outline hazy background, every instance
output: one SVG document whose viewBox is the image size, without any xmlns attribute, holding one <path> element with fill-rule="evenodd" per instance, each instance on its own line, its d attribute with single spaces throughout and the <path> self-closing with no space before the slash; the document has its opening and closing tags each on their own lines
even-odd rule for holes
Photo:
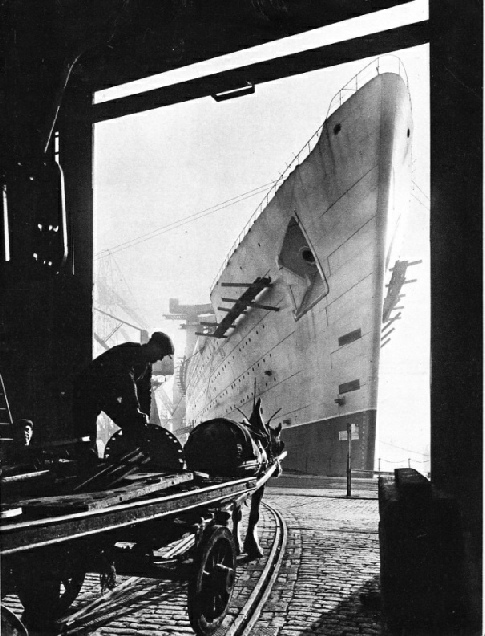
<svg viewBox="0 0 485 636">
<path fill-rule="evenodd" d="M 255 86 L 255 94 L 219 103 L 206 98 L 98 124 L 95 128 L 95 254 L 97 303 L 109 302 L 110 309 L 141 328 L 166 330 L 174 338 L 178 355 L 183 353 L 184 335 L 176 322 L 164 320 L 170 296 L 178 298 L 182 304 L 209 303 L 209 289 L 228 251 L 273 182 L 325 119 L 330 101 L 340 88 L 366 65 L 370 59 Z M 409 80 L 414 119 L 413 188 L 402 259 L 423 261 L 408 270 L 408 277 L 418 281 L 404 287 L 402 319 L 396 322 L 391 342 L 382 349 L 376 458 L 381 458 L 381 470 L 410 465 L 426 473 L 429 469 L 429 338 L 430 334 L 429 255 L 429 79 L 428 46 L 423 46 L 394 53 L 402 60 Z M 340 25 L 328 27 L 128 85 L 98 94 L 98 101 L 136 92 L 355 36 L 427 18 L 426 3 L 421 1 L 350 21 L 344 28 Z M 126 339 L 126 331 L 117 330 L 108 341 L 109 346 Z"/>
</svg>

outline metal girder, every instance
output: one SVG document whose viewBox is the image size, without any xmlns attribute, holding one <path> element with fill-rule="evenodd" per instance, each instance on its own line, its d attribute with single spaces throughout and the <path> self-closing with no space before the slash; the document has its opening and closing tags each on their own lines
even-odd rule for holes
<svg viewBox="0 0 485 636">
<path fill-rule="evenodd" d="M 315 70 L 338 65 L 356 60 L 426 43 L 429 39 L 427 20 L 340 42 L 219 73 L 181 83 L 96 104 L 92 107 L 92 122 L 99 122 L 191 100 L 214 95 L 239 88 L 249 82 L 258 84 Z"/>
<path fill-rule="evenodd" d="M 184 2 L 169 0 L 145 0 L 141 3 L 134 0 L 123 0 L 124 11 L 117 21 L 117 28 L 109 43 L 87 52 L 76 66 L 75 74 L 82 83 L 93 90 L 98 90 L 132 81 L 264 44 L 358 17 L 368 15 L 400 5 L 408 4 L 410 0 L 317 0 L 188 0 Z M 94 18 L 97 23 L 106 12 L 104 5 L 115 1 L 92 3 L 97 8 Z"/>
</svg>

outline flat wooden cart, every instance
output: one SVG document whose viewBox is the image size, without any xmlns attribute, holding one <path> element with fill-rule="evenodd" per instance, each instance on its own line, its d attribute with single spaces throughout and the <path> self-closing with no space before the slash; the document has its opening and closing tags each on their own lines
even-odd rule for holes
<svg viewBox="0 0 485 636">
<path fill-rule="evenodd" d="M 61 497 L 42 498 L 19 502 L 17 512 L 12 504 L 12 516 L 3 517 L 0 524 L 2 579 L 2 593 L 17 593 L 24 607 L 26 622 L 31 625 L 53 622 L 66 613 L 79 592 L 87 572 L 100 572 L 108 583 L 115 575 L 113 555 L 121 541 L 134 546 L 133 555 L 162 547 L 191 532 L 194 537 L 193 557 L 188 585 L 188 609 L 191 625 L 196 633 L 205 636 L 213 633 L 221 624 L 227 612 L 235 581 L 237 539 L 233 535 L 231 520 L 239 514 L 241 503 L 262 488 L 279 466 L 277 461 L 267 467 L 262 475 L 206 484 L 192 473 L 182 471 L 172 474 L 158 474 L 131 475 L 131 485 L 106 491 Z"/>
</svg>

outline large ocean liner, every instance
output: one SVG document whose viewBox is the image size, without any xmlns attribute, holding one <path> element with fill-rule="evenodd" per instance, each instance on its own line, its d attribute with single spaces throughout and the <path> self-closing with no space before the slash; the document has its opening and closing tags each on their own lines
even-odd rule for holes
<svg viewBox="0 0 485 636">
<path fill-rule="evenodd" d="M 351 431 L 353 469 L 373 470 L 374 464 L 380 347 L 386 343 L 386 331 L 397 316 L 396 307 L 408 263 L 396 259 L 393 248 L 401 220 L 409 204 L 411 185 L 412 110 L 404 69 L 396 56 L 377 59 L 343 88 L 334 99 L 325 122 L 288 169 L 255 214 L 227 258 L 209 294 L 216 317 L 201 319 L 196 347 L 187 364 L 187 426 L 216 417 L 241 419 L 240 411 L 248 415 L 256 398 L 261 396 L 266 418 L 275 413 L 272 424 L 282 423 L 287 452 L 285 468 L 314 474 L 343 475 L 346 467 L 348 424 Z"/>
</svg>

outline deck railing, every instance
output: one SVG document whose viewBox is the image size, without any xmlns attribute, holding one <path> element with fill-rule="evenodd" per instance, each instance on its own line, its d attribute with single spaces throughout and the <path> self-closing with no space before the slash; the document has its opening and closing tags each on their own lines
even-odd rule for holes
<svg viewBox="0 0 485 636">
<path fill-rule="evenodd" d="M 265 196 L 249 219 L 231 247 L 225 260 L 219 269 L 211 287 L 212 292 L 229 260 L 241 243 L 255 221 L 273 198 L 276 192 L 292 171 L 306 159 L 316 145 L 324 125 L 329 116 L 336 110 L 366 83 L 379 74 L 392 73 L 400 75 L 408 87 L 408 79 L 404 66 L 399 57 L 390 54 L 376 58 L 349 80 L 331 100 L 326 117 L 324 121 L 287 165 L 272 185 Z"/>
<path fill-rule="evenodd" d="M 388 54 L 379 57 L 368 64 L 345 84 L 334 96 L 330 102 L 327 113 L 326 120 L 334 112 L 354 94 L 373 78 L 381 74 L 388 73 L 393 73 L 399 75 L 404 81 L 408 88 L 408 77 L 401 59 L 397 56 L 392 54 Z"/>
</svg>

